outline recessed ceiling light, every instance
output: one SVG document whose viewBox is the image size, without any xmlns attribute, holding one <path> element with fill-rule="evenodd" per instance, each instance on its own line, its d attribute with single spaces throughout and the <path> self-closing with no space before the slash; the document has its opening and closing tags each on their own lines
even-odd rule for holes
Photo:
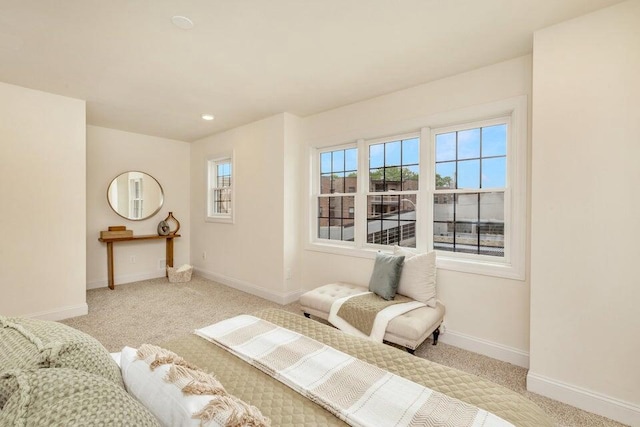
<svg viewBox="0 0 640 427">
<path fill-rule="evenodd" d="M 201 116 L 203 120 L 210 121 L 214 120 L 214 115 L 210 114 L 202 114 Z"/>
<path fill-rule="evenodd" d="M 179 28 L 184 30 L 188 30 L 193 28 L 194 27 L 194 23 L 188 18 L 184 16 L 182 16 L 176 15 L 171 18 L 172 23 Z"/>
</svg>

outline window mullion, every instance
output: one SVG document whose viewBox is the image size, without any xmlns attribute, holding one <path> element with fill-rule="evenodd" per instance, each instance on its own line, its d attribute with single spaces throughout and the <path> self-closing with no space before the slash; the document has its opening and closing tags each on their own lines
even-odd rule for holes
<svg viewBox="0 0 640 427">
<path fill-rule="evenodd" d="M 435 149 L 431 136 L 431 130 L 429 127 L 421 128 L 420 135 L 419 157 L 420 167 L 419 183 L 418 187 L 420 190 L 416 202 L 416 249 L 422 252 L 433 250 L 433 203 L 435 184 L 435 162 L 433 162 Z"/>
<path fill-rule="evenodd" d="M 472 188 L 454 189 L 435 190 L 433 194 L 453 194 L 486 193 L 501 192 L 505 191 L 506 187 L 498 187 L 494 188 L 485 188 L 481 189 L 477 188 L 477 189 Z"/>
<path fill-rule="evenodd" d="M 477 245 L 477 249 L 478 253 L 480 253 L 481 243 L 481 235 L 480 231 L 481 221 L 481 202 L 480 204 L 481 198 L 480 193 L 478 193 L 477 196 L 477 218 L 476 223 Z M 481 167 L 480 170 L 482 170 Z"/>
<path fill-rule="evenodd" d="M 369 183 L 369 166 L 368 161 L 369 151 L 364 139 L 359 139 L 356 144 L 358 152 L 358 182 L 355 197 L 355 213 L 354 217 L 355 223 L 355 236 L 354 241 L 357 248 L 362 248 L 366 242 L 367 214 L 367 194 Z"/>
</svg>

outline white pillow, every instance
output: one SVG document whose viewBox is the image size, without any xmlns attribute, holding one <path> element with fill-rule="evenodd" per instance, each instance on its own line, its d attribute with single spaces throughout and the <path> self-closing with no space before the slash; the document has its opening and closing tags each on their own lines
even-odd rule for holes
<svg viewBox="0 0 640 427">
<path fill-rule="evenodd" d="M 397 291 L 398 294 L 404 295 L 413 299 L 424 303 L 430 307 L 436 307 L 436 255 L 434 251 L 427 253 L 420 254 L 402 247 L 394 246 L 394 255 L 404 255 L 405 259 Z"/>
<path fill-rule="evenodd" d="M 148 363 L 143 360 L 138 360 L 136 356 L 137 350 L 126 346 L 121 353 L 121 371 L 127 391 L 147 408 L 164 426 L 200 426 L 200 420 L 191 417 L 201 409 L 211 400 L 211 396 L 203 395 L 183 395 L 181 389 L 172 384 L 165 382 L 164 379 L 171 365 L 165 364 L 151 370 Z"/>
<path fill-rule="evenodd" d="M 202 380 L 199 375 L 211 377 L 207 374 L 187 368 L 195 377 L 187 378 L 183 377 L 170 379 L 169 370 L 182 368 L 166 361 L 171 358 L 161 357 L 155 360 L 163 359 L 159 365 L 151 370 L 150 363 L 153 359 L 138 360 L 136 348 L 125 347 L 121 353 L 121 371 L 127 391 L 147 408 L 160 422 L 164 426 L 226 426 L 232 419 L 249 420 L 250 424 L 257 427 L 270 425 L 270 421 L 262 415 L 258 409 L 228 394 L 215 379 L 211 379 L 220 386 L 216 394 L 193 394 L 186 389 L 194 383 L 189 380 L 196 378 Z M 202 411 L 205 414 L 193 419 L 193 415 Z M 207 405 L 212 406 L 216 409 L 206 410 Z M 166 353 L 166 349 L 157 349 Z"/>
</svg>

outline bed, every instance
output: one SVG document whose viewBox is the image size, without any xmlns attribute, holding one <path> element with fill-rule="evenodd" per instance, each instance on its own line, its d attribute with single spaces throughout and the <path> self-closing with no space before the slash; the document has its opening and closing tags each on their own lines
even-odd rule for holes
<svg viewBox="0 0 640 427">
<path fill-rule="evenodd" d="M 554 425 L 551 419 L 536 405 L 521 395 L 484 379 L 410 355 L 398 349 L 345 334 L 335 329 L 293 313 L 275 309 L 268 309 L 253 314 L 267 321 L 310 337 L 322 343 L 415 382 L 493 413 L 517 426 L 545 427 Z M 202 369 L 214 373 L 228 391 L 239 398 L 256 406 L 271 420 L 273 426 L 310 426 L 347 425 L 332 414 L 291 389 L 223 349 L 195 335 L 189 335 L 160 344 L 165 348 L 171 350 Z"/>
</svg>

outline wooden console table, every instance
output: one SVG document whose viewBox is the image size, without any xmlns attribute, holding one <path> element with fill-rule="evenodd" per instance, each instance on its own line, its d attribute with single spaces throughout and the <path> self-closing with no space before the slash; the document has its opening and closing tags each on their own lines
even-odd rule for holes
<svg viewBox="0 0 640 427">
<path fill-rule="evenodd" d="M 119 242 L 166 239 L 166 264 L 171 267 L 173 267 L 173 239 L 179 237 L 180 237 L 179 233 L 174 235 L 161 236 L 159 235 L 143 235 L 124 237 L 102 238 L 97 239 L 101 242 L 107 243 L 107 257 L 108 279 L 108 287 L 113 290 L 115 286 L 114 283 L 114 273 L 113 250 L 113 243 Z"/>
</svg>

